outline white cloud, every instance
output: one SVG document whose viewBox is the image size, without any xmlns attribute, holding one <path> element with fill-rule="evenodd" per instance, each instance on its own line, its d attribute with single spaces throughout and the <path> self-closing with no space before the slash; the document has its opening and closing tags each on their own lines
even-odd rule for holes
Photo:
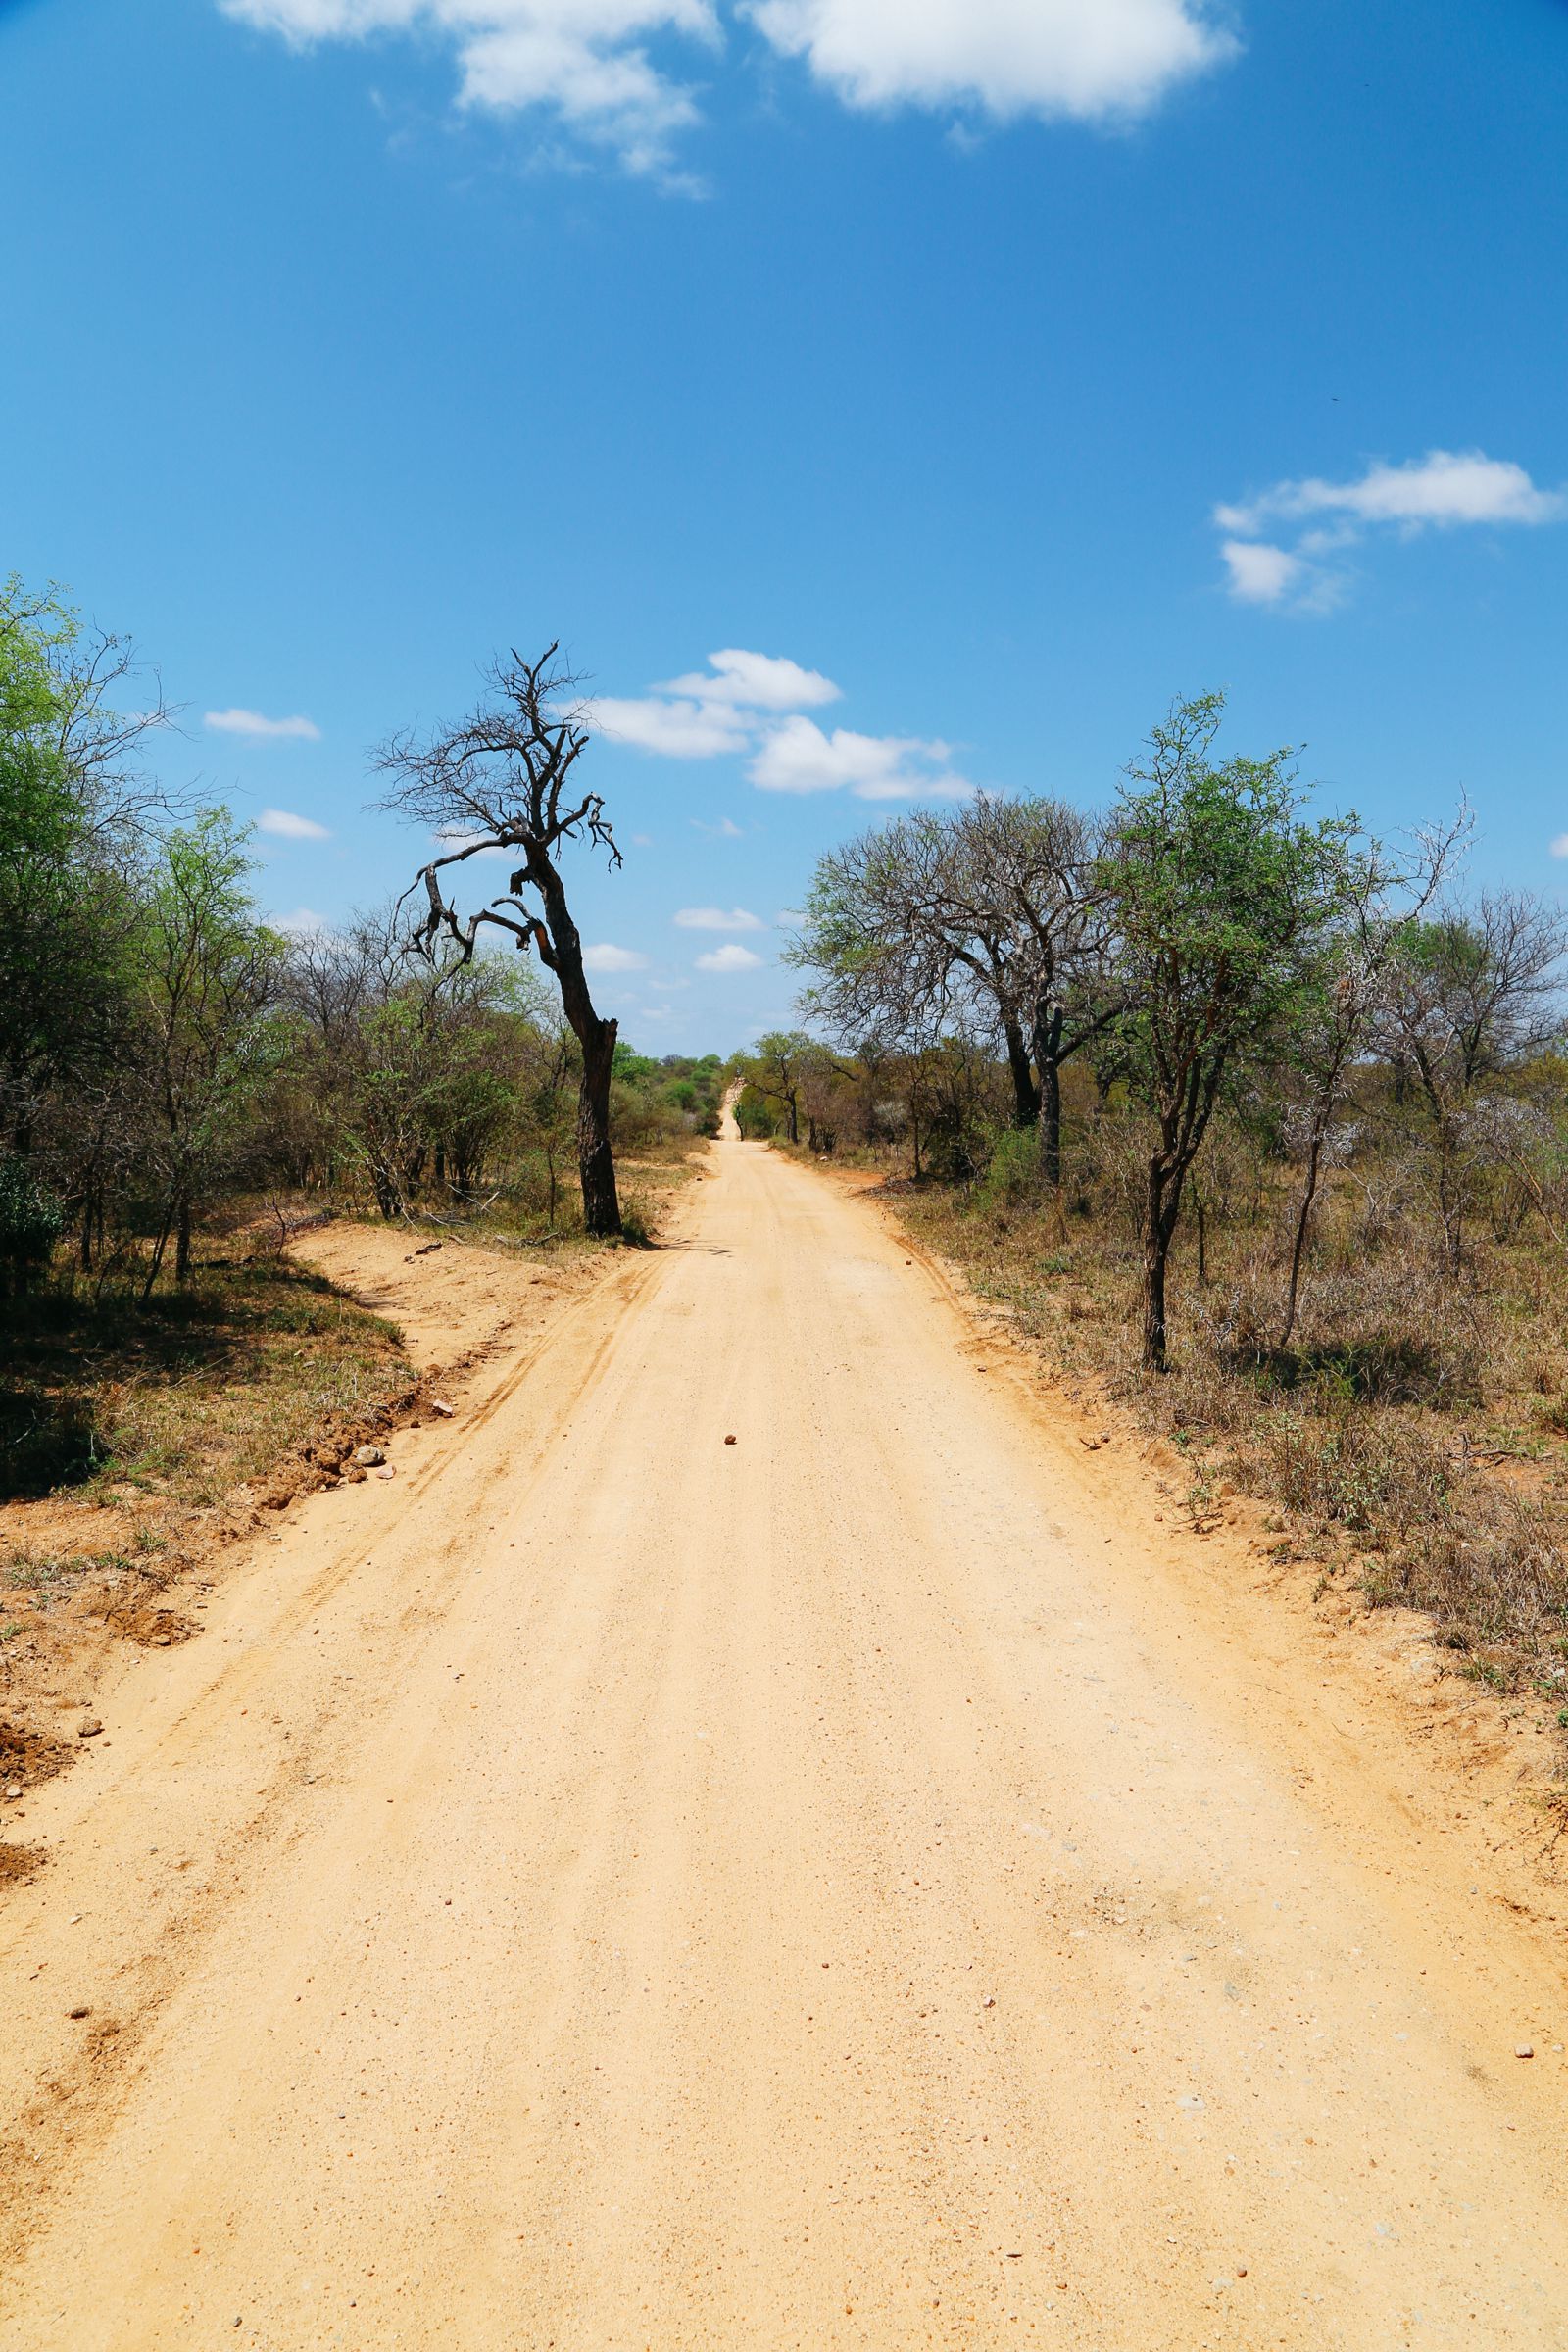
<svg viewBox="0 0 1568 2352">
<path fill-rule="evenodd" d="M 872 736 L 845 728 L 826 733 L 806 710 L 843 693 L 832 680 L 788 659 L 730 649 L 709 656 L 709 672 L 688 673 L 641 698 L 599 698 L 585 708 L 587 723 L 659 756 L 693 759 L 749 752 L 747 775 L 760 790 L 802 794 L 845 788 L 865 799 L 965 796 L 973 787 L 951 770 L 948 745 L 911 737 Z M 675 919 L 689 927 L 744 927 L 735 916 L 710 909 L 687 909 Z M 725 838 L 740 838 L 743 829 L 726 815 L 715 826 L 691 818 L 696 830 Z"/>
<path fill-rule="evenodd" d="M 296 940 L 328 937 L 331 928 L 320 915 L 309 907 L 301 906 L 287 913 L 270 919 L 270 928 Z"/>
<path fill-rule="evenodd" d="M 1317 477 L 1281 481 L 1249 502 L 1217 505 L 1212 519 L 1225 536 L 1220 551 L 1228 568 L 1230 593 L 1245 601 L 1292 605 L 1298 610 L 1329 610 L 1347 585 L 1345 569 L 1333 560 L 1379 528 L 1409 538 L 1426 530 L 1480 525 L 1539 526 L 1568 518 L 1568 490 L 1542 490 L 1516 463 L 1488 458 L 1484 453 L 1435 450 L 1404 464 L 1373 463 L 1360 477 L 1340 483 Z M 1298 534 L 1292 550 L 1261 539 L 1265 529 L 1290 521 L 1312 523 Z"/>
<path fill-rule="evenodd" d="M 1556 858 L 1568 858 L 1568 833 L 1563 833 L 1553 838 L 1550 844 L 1550 854 Z"/>
<path fill-rule="evenodd" d="M 644 44 L 649 39 L 674 33 L 710 46 L 720 37 L 712 0 L 219 0 L 225 13 L 303 46 L 324 40 L 356 40 L 379 33 L 431 31 L 456 50 L 461 107 L 508 113 L 543 107 L 574 137 L 612 149 L 630 172 L 666 175 L 675 136 L 700 119 L 691 92 L 653 63 Z"/>
<path fill-rule="evenodd" d="M 709 672 L 690 673 L 658 689 L 662 695 L 694 697 L 699 703 L 735 706 L 750 710 L 781 711 L 810 708 L 841 699 L 842 690 L 830 679 L 786 658 L 771 657 L 737 649 L 726 649 L 709 655 Z"/>
<path fill-rule="evenodd" d="M 745 908 L 686 907 L 677 910 L 673 917 L 674 925 L 685 929 L 718 931 L 757 931 L 767 928 L 759 916 Z"/>
<path fill-rule="evenodd" d="M 1235 55 L 1238 44 L 1216 20 L 1216 0 L 726 0 L 726 13 L 751 21 L 776 52 L 804 59 L 812 74 L 851 106 L 978 110 L 999 121 L 1029 115 L 1098 120 L 1135 115 L 1152 107 L 1173 85 Z M 722 40 L 718 0 L 218 0 L 224 14 L 301 46 L 383 35 L 431 35 L 455 54 L 460 107 L 503 113 L 542 109 L 575 139 L 614 152 L 626 170 L 670 179 L 674 142 L 700 120 L 693 90 L 650 54 L 650 44 L 674 35 L 711 50 Z"/>
<path fill-rule="evenodd" d="M 583 950 L 583 962 L 586 969 L 593 972 L 611 974 L 641 970 L 647 967 L 648 958 L 640 953 L 610 943 L 598 943 Z"/>
<path fill-rule="evenodd" d="M 663 757 L 702 759 L 743 750 L 749 738 L 745 724 L 731 710 L 687 699 L 665 701 L 653 698 L 597 698 L 585 707 L 584 716 L 589 725 L 605 735 Z"/>
<path fill-rule="evenodd" d="M 263 809 L 257 821 L 260 832 L 285 839 L 303 841 L 324 841 L 331 837 L 328 829 L 313 819 L 289 810 L 270 808 Z"/>
<path fill-rule="evenodd" d="M 776 49 L 805 58 L 814 74 L 852 106 L 973 107 L 1004 120 L 1027 114 L 1095 120 L 1145 112 L 1178 81 L 1230 58 L 1238 47 L 1201 0 L 752 0 L 746 11 Z"/>
<path fill-rule="evenodd" d="M 294 739 L 316 741 L 320 740 L 320 730 L 309 717 L 302 715 L 272 718 L 246 709 L 236 708 L 223 710 L 205 712 L 203 721 L 209 729 L 252 739 Z"/>
<path fill-rule="evenodd" d="M 710 824 L 695 817 L 689 820 L 693 828 L 710 837 L 725 839 L 739 839 L 744 837 L 744 829 L 728 816 L 723 816 L 716 823 Z"/>
<path fill-rule="evenodd" d="M 812 720 L 797 713 L 767 732 L 747 772 L 760 789 L 796 794 L 847 788 L 862 799 L 886 799 L 915 796 L 957 797 L 970 788 L 948 768 L 949 747 L 940 742 L 899 737 L 875 737 L 841 728 L 828 735 Z"/>
<path fill-rule="evenodd" d="M 705 972 L 720 974 L 754 970 L 761 968 L 764 958 L 738 943 L 731 942 L 696 957 L 696 967 Z"/>
<path fill-rule="evenodd" d="M 1410 530 L 1481 523 L 1533 525 L 1563 519 L 1568 514 L 1568 493 L 1539 489 L 1524 468 L 1511 462 L 1489 459 L 1480 451 L 1457 453 L 1435 450 L 1401 466 L 1374 463 L 1358 480 L 1336 483 L 1317 478 L 1281 482 L 1247 505 L 1218 507 L 1215 518 L 1222 528 L 1254 533 L 1271 517 L 1328 514 L 1365 524 L 1393 523 Z"/>
<path fill-rule="evenodd" d="M 1232 540 L 1224 542 L 1220 551 L 1229 569 L 1231 592 L 1243 601 L 1268 603 L 1280 601 L 1299 574 L 1303 564 L 1299 558 L 1272 544 Z"/>
</svg>

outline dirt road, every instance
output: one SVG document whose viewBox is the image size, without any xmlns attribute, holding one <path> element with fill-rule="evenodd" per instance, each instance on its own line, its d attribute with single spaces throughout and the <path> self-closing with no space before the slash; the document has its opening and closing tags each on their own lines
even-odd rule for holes
<svg viewBox="0 0 1568 2352">
<path fill-rule="evenodd" d="M 398 1478 L 314 1496 L 221 1592 L 205 1641 L 141 1662 L 112 1697 L 92 1758 L 30 1806 L 55 1859 L 2 1906 L 6 2352 L 451 2347 L 457 2352 L 783 2352 L 1046 2343 L 1081 2352 L 1561 2346 L 1568 2342 L 1562 1954 L 1541 1928 L 1502 1909 L 1395 1718 L 1358 1713 L 1299 1634 L 1237 1618 L 1169 1544 L 1139 1468 L 1054 1438 L 926 1268 L 866 1206 L 756 1146 L 723 1143 L 669 1250 L 627 1257 L 534 1347 L 498 1357 L 453 1422 L 397 1441 Z"/>
</svg>

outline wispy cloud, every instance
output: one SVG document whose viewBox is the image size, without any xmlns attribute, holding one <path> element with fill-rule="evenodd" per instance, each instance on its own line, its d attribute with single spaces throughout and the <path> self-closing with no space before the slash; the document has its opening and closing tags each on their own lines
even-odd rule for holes
<svg viewBox="0 0 1568 2352">
<path fill-rule="evenodd" d="M 1323 612 L 1342 601 L 1348 582 L 1348 552 L 1381 530 L 1408 538 L 1427 531 L 1481 526 L 1538 526 L 1568 519 L 1568 491 L 1543 489 L 1515 463 L 1488 458 L 1484 453 L 1436 450 L 1402 465 L 1375 462 L 1357 478 L 1338 482 L 1318 477 L 1282 480 L 1247 502 L 1219 504 L 1213 513 L 1232 595 L 1245 602 Z"/>
<path fill-rule="evenodd" d="M 1212 0 L 725 0 L 725 16 L 746 21 L 778 55 L 800 59 L 813 77 L 851 108 L 884 110 L 903 105 L 1003 122 L 1026 116 L 1122 122 L 1147 112 L 1182 81 L 1228 61 L 1239 49 Z M 694 88 L 650 54 L 650 45 L 676 36 L 692 43 L 693 59 L 721 45 L 724 25 L 716 0 L 218 0 L 224 14 L 300 46 L 392 34 L 435 36 L 454 52 L 459 109 L 506 115 L 541 111 L 581 149 L 608 151 L 628 171 L 687 188 L 697 185 L 674 166 L 680 140 L 701 119 Z"/>
<path fill-rule="evenodd" d="M 672 919 L 675 925 L 684 929 L 725 932 L 753 932 L 767 928 L 760 917 L 742 907 L 727 909 L 708 906 L 678 908 Z"/>
<path fill-rule="evenodd" d="M 301 940 L 326 936 L 331 928 L 318 913 L 309 907 L 301 906 L 287 913 L 271 918 L 270 927 L 290 938 Z"/>
<path fill-rule="evenodd" d="M 744 828 L 727 816 L 722 816 L 713 824 L 694 817 L 689 820 L 693 828 L 711 838 L 734 840 L 744 838 Z"/>
<path fill-rule="evenodd" d="M 323 841 L 331 838 L 329 829 L 313 819 L 293 811 L 272 808 L 263 809 L 257 821 L 260 832 L 284 839 L 300 841 Z"/>
<path fill-rule="evenodd" d="M 242 708 L 205 712 L 204 723 L 210 730 L 254 739 L 292 739 L 316 741 L 320 740 L 320 729 L 309 717 L 299 714 L 275 718 Z"/>
<path fill-rule="evenodd" d="M 692 186 L 672 166 L 675 142 L 700 120 L 692 90 L 654 63 L 645 44 L 649 39 L 678 34 L 710 49 L 721 37 L 712 0 L 219 0 L 224 13 L 305 47 L 325 40 L 360 40 L 377 33 L 435 34 L 456 51 L 459 109 L 505 115 L 542 111 L 580 146 L 610 152 L 626 171 Z"/>
<path fill-rule="evenodd" d="M 596 973 L 612 974 L 638 971 L 646 968 L 648 960 L 647 956 L 635 951 L 611 943 L 598 943 L 583 950 L 583 962 L 586 969 Z"/>
<path fill-rule="evenodd" d="M 761 968 L 764 958 L 738 943 L 731 942 L 696 957 L 696 968 L 705 972 L 716 974 L 735 973 Z"/>
</svg>

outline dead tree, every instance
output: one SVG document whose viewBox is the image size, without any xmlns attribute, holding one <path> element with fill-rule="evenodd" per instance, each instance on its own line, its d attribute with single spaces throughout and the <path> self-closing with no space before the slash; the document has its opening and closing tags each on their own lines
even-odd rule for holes
<svg viewBox="0 0 1568 2352">
<path fill-rule="evenodd" d="M 379 771 L 395 779 L 382 804 L 419 821 L 452 846 L 424 866 L 414 889 L 423 887 L 429 906 L 415 935 L 427 953 L 443 938 L 455 945 L 464 963 L 471 960 L 481 928 L 491 926 L 511 935 L 521 953 L 532 949 L 557 981 L 565 1016 L 578 1041 L 582 1059 L 577 1140 L 585 1228 L 596 1237 L 616 1236 L 622 1231 L 610 1128 L 610 1093 L 618 1023 L 598 1014 L 587 984 L 580 938 L 569 908 L 559 861 L 562 844 L 584 839 L 605 851 L 612 868 L 622 862 L 599 794 L 578 789 L 571 774 L 590 738 L 570 699 L 575 681 L 555 663 L 559 648 L 553 644 L 535 663 L 514 653 L 490 666 L 485 699 L 470 715 L 422 739 L 410 731 L 391 738 L 375 756 Z M 464 919 L 447 894 L 446 871 L 489 850 L 515 860 L 506 891 Z"/>
</svg>

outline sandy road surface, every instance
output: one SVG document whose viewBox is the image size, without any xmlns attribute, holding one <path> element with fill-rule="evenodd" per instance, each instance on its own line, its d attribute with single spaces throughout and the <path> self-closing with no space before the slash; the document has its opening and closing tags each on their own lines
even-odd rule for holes
<svg viewBox="0 0 1568 2352">
<path fill-rule="evenodd" d="M 138 1667 L 114 1699 L 106 1748 L 32 1807 L 57 1859 L 2 1908 L 4 2180 L 11 2230 L 0 2321 L 7 2351 L 451 2346 L 461 2352 L 668 2352 L 1053 2344 L 1083 2352 L 1236 2347 L 1552 2347 L 1568 2344 L 1562 1968 L 1542 1933 L 1476 1899 L 1470 1852 L 1434 1830 L 1396 1738 L 1353 1743 L 1286 1656 L 1258 1659 L 1167 1563 L 1133 1476 L 1053 1446 L 920 1263 L 861 1205 L 758 1147 L 724 1144 L 685 1208 L 681 1246 L 626 1260 L 539 1343 L 491 1363 L 456 1423 L 398 1441 L 399 1480 L 316 1496 L 224 1591 L 206 1641 Z"/>
</svg>

